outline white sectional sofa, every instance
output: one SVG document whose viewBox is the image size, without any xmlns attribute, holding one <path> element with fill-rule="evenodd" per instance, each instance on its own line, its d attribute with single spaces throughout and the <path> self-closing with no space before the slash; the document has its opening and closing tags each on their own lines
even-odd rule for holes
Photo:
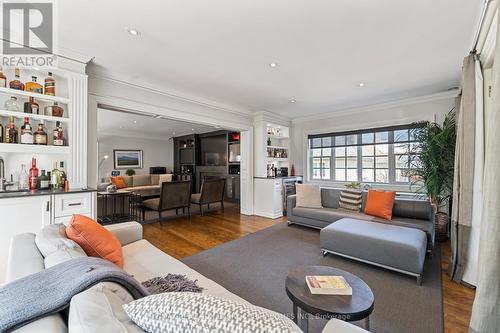
<svg viewBox="0 0 500 333">
<path fill-rule="evenodd" d="M 73 298 L 68 316 L 58 314 L 49 316 L 29 324 L 15 331 L 17 333 L 38 333 L 42 332 L 61 333 L 73 332 L 84 333 L 94 332 L 97 327 L 100 333 L 117 332 L 117 326 L 124 332 L 144 332 L 128 318 L 121 306 L 132 300 L 130 295 L 121 287 L 112 283 L 107 283 L 108 294 L 106 306 L 99 305 L 95 299 L 89 300 L 90 295 L 81 293 Z M 204 288 L 203 292 L 209 294 L 245 304 L 250 304 L 245 300 L 230 292 L 220 285 L 192 269 L 180 261 L 166 254 L 142 238 L 142 226 L 136 222 L 125 223 L 107 226 L 108 230 L 115 234 L 123 246 L 124 264 L 124 270 L 133 275 L 137 280 L 142 281 L 159 276 L 165 276 L 170 273 L 186 275 L 189 279 L 197 280 L 198 285 Z M 25 233 L 16 236 L 12 239 L 9 256 L 7 276 L 7 282 L 14 280 L 45 269 L 44 259 L 35 242 L 35 234 Z M 361 333 L 366 331 L 356 326 L 332 318 L 321 333 Z"/>
</svg>

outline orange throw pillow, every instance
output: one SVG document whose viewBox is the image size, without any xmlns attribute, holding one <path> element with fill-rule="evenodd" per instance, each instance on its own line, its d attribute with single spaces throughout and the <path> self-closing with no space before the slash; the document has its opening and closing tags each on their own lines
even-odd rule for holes
<svg viewBox="0 0 500 333">
<path fill-rule="evenodd" d="M 118 189 L 122 189 L 127 187 L 124 180 L 122 176 L 114 176 L 116 177 L 111 177 L 111 181 Z"/>
<path fill-rule="evenodd" d="M 370 215 L 382 218 L 388 220 L 392 220 L 392 213 L 396 192 L 392 191 L 385 191 L 369 190 L 368 192 L 366 205 L 365 206 L 364 213 Z"/>
<path fill-rule="evenodd" d="M 117 237 L 108 230 L 92 219 L 82 215 L 74 214 L 70 222 L 66 227 L 66 233 L 68 238 L 74 241 L 81 246 L 88 256 L 99 257 L 110 261 L 120 267 L 123 267 L 123 256 L 121 244 Z"/>
</svg>

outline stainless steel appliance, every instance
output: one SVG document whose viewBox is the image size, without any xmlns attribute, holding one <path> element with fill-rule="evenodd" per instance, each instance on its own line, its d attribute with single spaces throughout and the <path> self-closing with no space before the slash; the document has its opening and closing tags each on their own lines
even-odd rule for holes
<svg viewBox="0 0 500 333">
<path fill-rule="evenodd" d="M 301 183 L 302 183 L 302 177 L 290 177 L 288 178 L 284 178 L 283 181 L 283 211 L 283 215 L 286 216 L 287 214 L 286 205 L 287 201 L 287 197 L 296 193 L 296 184 Z"/>
</svg>

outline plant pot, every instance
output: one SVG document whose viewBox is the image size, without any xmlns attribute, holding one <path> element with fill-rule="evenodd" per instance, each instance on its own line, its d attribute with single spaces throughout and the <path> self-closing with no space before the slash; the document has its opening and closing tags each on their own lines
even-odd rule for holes
<svg viewBox="0 0 500 333">
<path fill-rule="evenodd" d="M 446 242 L 448 239 L 448 228 L 449 218 L 448 214 L 441 212 L 437 212 L 435 216 L 435 222 L 436 240 L 439 242 Z"/>
</svg>

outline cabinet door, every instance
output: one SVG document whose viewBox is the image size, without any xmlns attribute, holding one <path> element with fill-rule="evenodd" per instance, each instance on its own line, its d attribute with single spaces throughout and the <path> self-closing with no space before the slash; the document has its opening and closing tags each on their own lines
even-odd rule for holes
<svg viewBox="0 0 500 333">
<path fill-rule="evenodd" d="M 38 196 L 34 197 L 10 198 L 0 199 L 0 219 L 2 223 L 0 223 L 0 284 L 4 281 L 6 269 L 10 240 L 14 235 L 22 233 L 36 233 L 44 226 L 50 224 L 51 218 L 50 204 L 51 196 Z"/>
</svg>

